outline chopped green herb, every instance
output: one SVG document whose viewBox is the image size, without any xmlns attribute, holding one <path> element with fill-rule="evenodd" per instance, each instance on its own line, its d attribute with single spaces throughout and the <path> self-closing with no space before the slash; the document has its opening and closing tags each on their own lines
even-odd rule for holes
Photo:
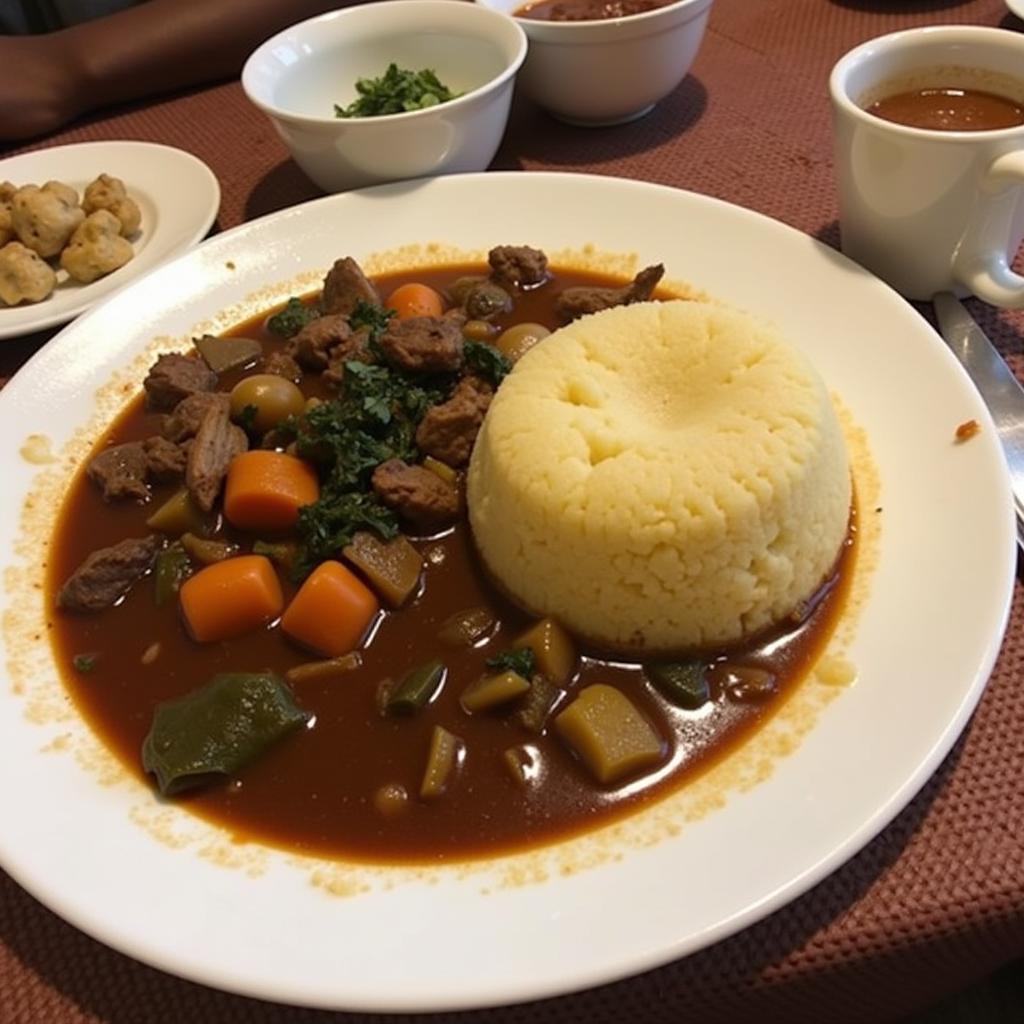
<svg viewBox="0 0 1024 1024">
<path fill-rule="evenodd" d="M 466 365 L 480 377 L 497 387 L 512 368 L 509 360 L 496 348 L 484 342 L 468 340 L 464 344 L 463 352 Z"/>
<path fill-rule="evenodd" d="M 249 431 L 253 428 L 256 418 L 259 412 L 258 407 L 252 404 L 246 404 L 236 418 L 237 424 L 244 430 Z"/>
<path fill-rule="evenodd" d="M 429 68 L 416 71 L 400 68 L 392 62 L 383 75 L 377 78 L 359 78 L 354 85 L 359 97 L 346 107 L 334 104 L 335 117 L 343 118 L 379 116 L 425 109 L 457 98 L 461 93 L 454 93 L 439 80 L 435 72 Z"/>
<path fill-rule="evenodd" d="M 370 477 L 377 466 L 393 457 L 414 463 L 420 455 L 415 444 L 416 427 L 428 409 L 446 398 L 455 380 L 450 374 L 431 377 L 409 375 L 385 365 L 345 361 L 342 390 L 336 399 L 318 404 L 305 414 L 296 442 L 298 455 L 318 465 L 322 481 L 319 501 L 301 509 L 297 529 L 301 544 L 296 570 L 299 579 L 325 558 L 335 557 L 358 530 L 371 529 L 387 541 L 398 533 L 397 515 L 382 505 L 370 489 Z"/>
<path fill-rule="evenodd" d="M 534 675 L 536 668 L 536 657 L 532 649 L 527 647 L 504 651 L 498 655 L 485 661 L 487 666 L 495 669 L 512 671 L 526 679 L 530 679 Z"/>
<path fill-rule="evenodd" d="M 363 300 L 358 300 L 348 319 L 353 331 L 364 327 L 368 328 L 370 333 L 370 346 L 372 350 L 387 327 L 390 320 L 396 314 L 393 309 L 385 308 Z"/>
<path fill-rule="evenodd" d="M 95 667 L 97 660 L 97 655 L 92 653 L 75 655 L 72 660 L 73 665 L 76 671 L 85 674 L 91 672 Z"/>
<path fill-rule="evenodd" d="M 396 687 L 389 692 L 386 699 L 385 709 L 388 714 L 411 714 L 420 710 L 432 701 L 443 683 L 447 670 L 443 663 L 436 661 L 431 661 L 409 672 Z"/>
<path fill-rule="evenodd" d="M 333 557 L 352 541 L 354 534 L 361 530 L 373 530 L 385 540 L 391 539 L 399 533 L 396 514 L 381 504 L 372 493 L 353 491 L 322 491 L 319 501 L 300 509 L 297 528 L 302 543 L 292 574 L 297 580 L 305 577 L 320 562 Z"/>
<path fill-rule="evenodd" d="M 267 327 L 270 331 L 284 338 L 290 338 L 296 334 L 311 321 L 322 315 L 320 308 L 316 304 L 305 305 L 299 298 L 290 297 L 282 310 L 268 318 Z"/>
</svg>

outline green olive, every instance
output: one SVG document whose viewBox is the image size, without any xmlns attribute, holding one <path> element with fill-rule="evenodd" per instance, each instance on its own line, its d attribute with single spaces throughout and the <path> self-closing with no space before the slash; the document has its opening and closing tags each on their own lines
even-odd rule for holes
<svg viewBox="0 0 1024 1024">
<path fill-rule="evenodd" d="M 548 328 L 538 323 L 525 322 L 509 327 L 497 338 L 494 344 L 510 361 L 515 362 L 539 341 L 551 333 Z"/>
<path fill-rule="evenodd" d="M 262 434 L 276 426 L 290 415 L 300 415 L 305 409 L 305 398 L 301 390 L 292 381 L 274 374 L 255 374 L 242 379 L 231 391 L 230 406 L 232 418 L 244 422 L 254 430 Z M 254 407 L 255 413 L 245 414 L 246 407 Z"/>
</svg>

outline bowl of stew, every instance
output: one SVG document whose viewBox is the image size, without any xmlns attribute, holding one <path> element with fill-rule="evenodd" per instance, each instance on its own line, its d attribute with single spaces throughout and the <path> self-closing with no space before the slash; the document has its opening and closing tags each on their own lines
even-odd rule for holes
<svg viewBox="0 0 1024 1024">
<path fill-rule="evenodd" d="M 683 81 L 700 47 L 713 0 L 508 0 L 474 0 L 480 6 L 516 17 L 529 39 L 529 51 L 518 80 L 523 91 L 560 120 L 584 126 L 606 126 L 629 122 L 644 115 Z"/>
<path fill-rule="evenodd" d="M 526 54 L 526 36 L 518 23 L 504 13 L 452 0 L 389 0 L 321 14 L 284 30 L 260 45 L 248 58 L 240 79 L 249 99 L 266 114 L 304 172 L 325 192 L 334 192 L 422 176 L 486 170 L 505 132 L 516 74 Z"/>
</svg>

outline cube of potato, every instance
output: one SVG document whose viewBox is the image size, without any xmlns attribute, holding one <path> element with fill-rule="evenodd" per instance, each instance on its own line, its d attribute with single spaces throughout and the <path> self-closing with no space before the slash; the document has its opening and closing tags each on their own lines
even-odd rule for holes
<svg viewBox="0 0 1024 1024">
<path fill-rule="evenodd" d="M 519 637 L 513 646 L 516 648 L 529 647 L 535 655 L 537 670 L 554 682 L 564 686 L 575 670 L 577 657 L 574 645 L 568 634 L 554 619 L 546 618 L 541 620 Z"/>
<path fill-rule="evenodd" d="M 576 753 L 599 782 L 609 784 L 653 766 L 664 758 L 665 745 L 650 723 L 621 691 L 607 684 L 594 684 L 584 688 L 570 705 L 555 717 L 554 724 L 561 737 Z"/>
<path fill-rule="evenodd" d="M 392 608 L 400 608 L 409 598 L 418 586 L 423 564 L 422 557 L 413 545 L 400 534 L 388 541 L 382 541 L 373 533 L 361 531 L 354 534 L 352 542 L 343 549 L 343 556 L 361 571 L 385 602 Z"/>
</svg>

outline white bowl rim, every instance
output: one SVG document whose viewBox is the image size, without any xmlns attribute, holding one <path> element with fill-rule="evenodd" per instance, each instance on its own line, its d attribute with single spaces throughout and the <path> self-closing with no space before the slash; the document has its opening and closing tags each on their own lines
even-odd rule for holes
<svg viewBox="0 0 1024 1024">
<path fill-rule="evenodd" d="M 647 10 L 620 17 L 566 21 L 543 19 L 532 19 L 524 16 L 508 15 L 530 27 L 543 25 L 547 30 L 570 33 L 599 25 L 604 26 L 627 24 L 632 25 L 658 18 L 694 6 L 693 17 L 712 5 L 715 0 L 673 0 Z M 493 4 L 493 0 L 473 0 L 473 4 L 498 13 L 503 13 Z M 522 0 L 520 7 L 526 6 L 531 0 Z M 532 0 L 536 3 L 541 0 Z"/>
<path fill-rule="evenodd" d="M 526 57 L 528 43 L 526 33 L 516 18 L 482 4 L 468 3 L 463 0 L 380 0 L 378 2 L 324 12 L 289 26 L 264 41 L 247 58 L 241 73 L 241 84 L 250 101 L 273 118 L 295 124 L 314 126 L 352 127 L 358 125 L 388 124 L 431 115 L 441 109 L 447 111 L 463 105 L 499 88 L 517 73 Z M 486 12 L 484 18 L 491 18 L 494 25 L 503 24 L 516 35 L 518 44 L 513 58 L 500 73 L 483 84 L 449 101 L 419 110 L 391 114 L 342 119 L 335 116 L 320 116 L 296 113 L 272 104 L 254 95 L 251 85 L 255 63 L 286 36 L 317 23 L 360 17 L 368 18 L 384 9 L 393 9 L 404 7 L 422 12 L 430 8 L 460 9 Z M 702 0 L 676 0 L 683 4 Z"/>
</svg>

